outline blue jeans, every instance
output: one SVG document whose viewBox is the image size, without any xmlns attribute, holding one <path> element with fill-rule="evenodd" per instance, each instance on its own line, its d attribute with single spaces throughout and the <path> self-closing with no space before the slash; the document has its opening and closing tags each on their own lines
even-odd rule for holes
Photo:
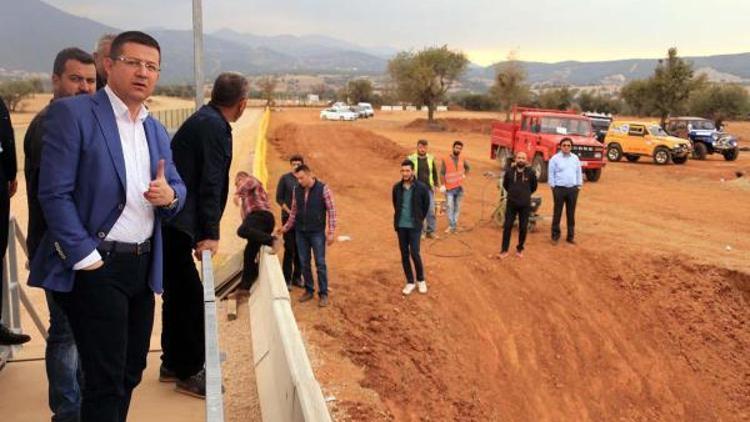
<svg viewBox="0 0 750 422">
<path fill-rule="evenodd" d="M 45 291 L 50 317 L 50 323 L 45 354 L 46 369 L 49 385 L 49 407 L 53 414 L 52 421 L 56 422 L 79 421 L 81 400 L 80 384 L 82 376 L 78 358 L 78 354 L 73 335 L 67 317 L 62 308 L 58 305 L 49 291 Z"/>
<path fill-rule="evenodd" d="M 449 227 L 454 230 L 456 229 L 460 212 L 460 207 L 463 196 L 463 187 L 458 187 L 445 192 L 446 198 L 447 214 L 449 222 Z"/>
<path fill-rule="evenodd" d="M 310 232 L 296 231 L 296 241 L 304 279 L 306 291 L 312 294 L 315 290 L 312 272 L 311 257 L 311 249 L 314 256 L 316 269 L 318 278 L 319 296 L 328 296 L 328 285 L 327 270 L 325 258 L 326 238 L 325 232 Z"/>
<path fill-rule="evenodd" d="M 433 189 L 429 188 L 429 209 L 427 210 L 426 221 L 426 227 L 425 232 L 430 233 L 435 232 L 436 228 L 435 200 L 435 195 Z"/>
</svg>

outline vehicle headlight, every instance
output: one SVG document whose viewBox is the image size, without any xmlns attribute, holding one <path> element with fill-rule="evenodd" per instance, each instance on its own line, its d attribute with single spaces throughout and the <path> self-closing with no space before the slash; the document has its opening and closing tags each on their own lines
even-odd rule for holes
<svg viewBox="0 0 750 422">
<path fill-rule="evenodd" d="M 714 133 L 710 136 L 715 140 L 719 138 L 719 134 L 718 133 Z"/>
<path fill-rule="evenodd" d="M 594 158 L 602 158 L 602 154 L 601 152 L 597 152 L 594 154 Z"/>
</svg>

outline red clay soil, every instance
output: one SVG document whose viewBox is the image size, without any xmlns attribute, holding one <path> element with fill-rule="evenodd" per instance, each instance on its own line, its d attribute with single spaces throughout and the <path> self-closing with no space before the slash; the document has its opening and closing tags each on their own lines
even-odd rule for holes
<svg viewBox="0 0 750 422">
<path fill-rule="evenodd" d="M 421 131 L 437 131 L 454 132 L 473 133 L 490 134 L 492 129 L 492 124 L 498 122 L 498 120 L 485 118 L 481 119 L 453 118 L 444 118 L 436 119 L 433 124 L 429 124 L 427 119 L 423 118 L 418 118 L 405 125 L 406 129 Z"/>
<path fill-rule="evenodd" d="M 733 163 L 716 160 L 664 167 L 648 163 L 608 165 L 600 182 L 585 185 L 578 203 L 577 246 L 549 244 L 548 237 L 551 202 L 548 186 L 540 185 L 544 219 L 538 232 L 530 234 L 524 259 L 494 260 L 501 239 L 497 226 L 487 221 L 496 193 L 494 180 L 481 175 L 497 167 L 487 156 L 486 136 L 467 135 L 465 154 L 475 168 L 468 178 L 461 220 L 464 230 L 456 235 L 444 235 L 445 217 L 439 217 L 440 240 L 422 242 L 429 294 L 402 297 L 403 276 L 392 221 L 391 188 L 398 178 L 399 163 L 421 135 L 403 129 L 403 122 L 319 123 L 311 111 L 274 113 L 271 130 L 273 179 L 286 170 L 286 157 L 301 152 L 318 176 L 333 188 L 340 220 L 339 234 L 351 235 L 352 241 L 334 244 L 327 252 L 332 306 L 322 311 L 313 304 L 293 304 L 317 373 L 337 420 L 457 421 L 538 420 L 747 420 L 750 416 L 750 223 L 747 186 L 728 182 L 733 173 L 750 165 L 748 155 Z M 453 135 L 427 134 L 435 151 L 447 152 Z"/>
</svg>

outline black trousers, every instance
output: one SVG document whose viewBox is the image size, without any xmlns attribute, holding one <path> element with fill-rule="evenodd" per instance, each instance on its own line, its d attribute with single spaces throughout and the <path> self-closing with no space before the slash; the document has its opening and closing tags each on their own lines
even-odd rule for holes
<svg viewBox="0 0 750 422">
<path fill-rule="evenodd" d="M 205 357 L 204 311 L 203 294 L 203 286 L 193 256 L 192 239 L 186 233 L 168 226 L 163 226 L 164 248 L 163 278 L 162 333 L 161 337 L 162 353 L 161 359 L 164 366 L 173 371 L 179 379 L 185 379 L 199 372 L 204 367 Z"/>
<path fill-rule="evenodd" d="M 146 365 L 154 314 L 154 294 L 147 283 L 151 260 L 151 254 L 137 256 L 133 254 L 103 253 L 104 266 L 96 270 L 76 272 L 73 290 L 67 293 L 53 292 L 54 299 L 62 308 L 68 317 L 78 351 L 81 366 L 85 379 L 82 385 L 81 422 L 121 422 L 126 420 L 133 389 L 139 384 Z"/>
<path fill-rule="evenodd" d="M 291 286 L 293 282 L 301 281 L 302 275 L 302 270 L 296 244 L 295 230 L 289 230 L 283 237 L 284 245 L 283 268 L 284 277 L 288 286 Z M 282 227 L 285 225 L 288 219 L 288 215 L 282 215 Z"/>
<path fill-rule="evenodd" d="M 509 250 L 512 227 L 517 216 L 519 221 L 519 233 L 518 244 L 516 249 L 519 253 L 523 251 L 527 233 L 529 217 L 531 212 L 531 206 L 517 206 L 508 201 L 506 208 L 501 252 L 506 252 Z"/>
<path fill-rule="evenodd" d="M 9 221 L 10 205 L 10 200 L 8 188 L 8 183 L 0 180 L 0 276 L 1 278 L 4 270 L 4 260 L 8 244 Z M 2 314 L 2 300 L 3 290 L 0 285 L 0 317 Z"/>
<path fill-rule="evenodd" d="M 574 231 L 575 227 L 575 212 L 578 194 L 578 187 L 554 187 L 553 191 L 554 209 L 552 225 L 552 240 L 558 240 L 561 235 L 560 224 L 563 206 L 565 206 L 566 212 L 567 234 L 567 240 L 573 240 L 575 235 Z"/>
<path fill-rule="evenodd" d="M 411 261 L 413 261 L 417 281 L 425 281 L 424 276 L 423 265 L 420 253 L 421 229 L 403 228 L 397 230 L 402 263 L 407 283 L 412 284 L 415 282 L 414 275 L 412 268 Z"/>
</svg>

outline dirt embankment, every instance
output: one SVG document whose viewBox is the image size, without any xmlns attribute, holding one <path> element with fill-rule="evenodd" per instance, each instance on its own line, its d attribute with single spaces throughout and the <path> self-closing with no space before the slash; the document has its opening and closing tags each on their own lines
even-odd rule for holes
<svg viewBox="0 0 750 422">
<path fill-rule="evenodd" d="M 427 119 L 419 118 L 412 121 L 404 127 L 407 129 L 418 131 L 435 131 L 454 132 L 473 133 L 490 134 L 492 129 L 492 124 L 498 122 L 496 119 L 479 119 L 451 118 L 437 118 L 434 123 L 430 124 Z"/>
<path fill-rule="evenodd" d="M 491 205 L 483 193 L 493 182 L 479 176 L 494 165 L 482 152 L 481 145 L 466 145 L 475 169 L 469 178 L 461 219 L 467 231 L 422 244 L 430 294 L 402 297 L 403 274 L 392 224 L 391 187 L 398 179 L 398 162 L 412 149 L 414 133 L 375 122 L 352 124 L 307 122 L 301 112 L 274 115 L 271 140 L 279 155 L 274 176 L 279 176 L 288 155 L 302 152 L 313 169 L 334 191 L 340 222 L 339 233 L 350 235 L 353 241 L 335 244 L 328 253 L 332 306 L 324 311 L 295 303 L 295 313 L 304 332 L 318 375 L 338 420 L 459 421 L 520 420 L 742 420 L 750 417 L 750 277 L 741 257 L 748 249 L 746 221 L 737 190 L 720 186 L 717 175 L 730 171 L 711 169 L 731 164 L 706 162 L 689 168 L 669 168 L 681 174 L 654 185 L 652 178 L 664 169 L 656 166 L 609 165 L 601 182 L 586 186 L 579 203 L 578 246 L 552 246 L 547 240 L 549 220 L 543 221 L 540 231 L 530 235 L 525 259 L 492 260 L 498 248 L 500 232 L 484 218 Z M 721 209 L 726 220 L 690 237 L 696 218 L 711 209 Z M 691 192 L 706 193 L 712 204 L 686 201 Z M 542 214 L 549 215 L 551 204 L 544 184 Z M 430 147 L 448 149 L 450 140 L 437 137 Z M 366 129 L 377 124 L 389 138 Z M 730 238 L 734 251 L 722 250 Z M 631 196 L 647 185 L 644 196 Z"/>
</svg>

